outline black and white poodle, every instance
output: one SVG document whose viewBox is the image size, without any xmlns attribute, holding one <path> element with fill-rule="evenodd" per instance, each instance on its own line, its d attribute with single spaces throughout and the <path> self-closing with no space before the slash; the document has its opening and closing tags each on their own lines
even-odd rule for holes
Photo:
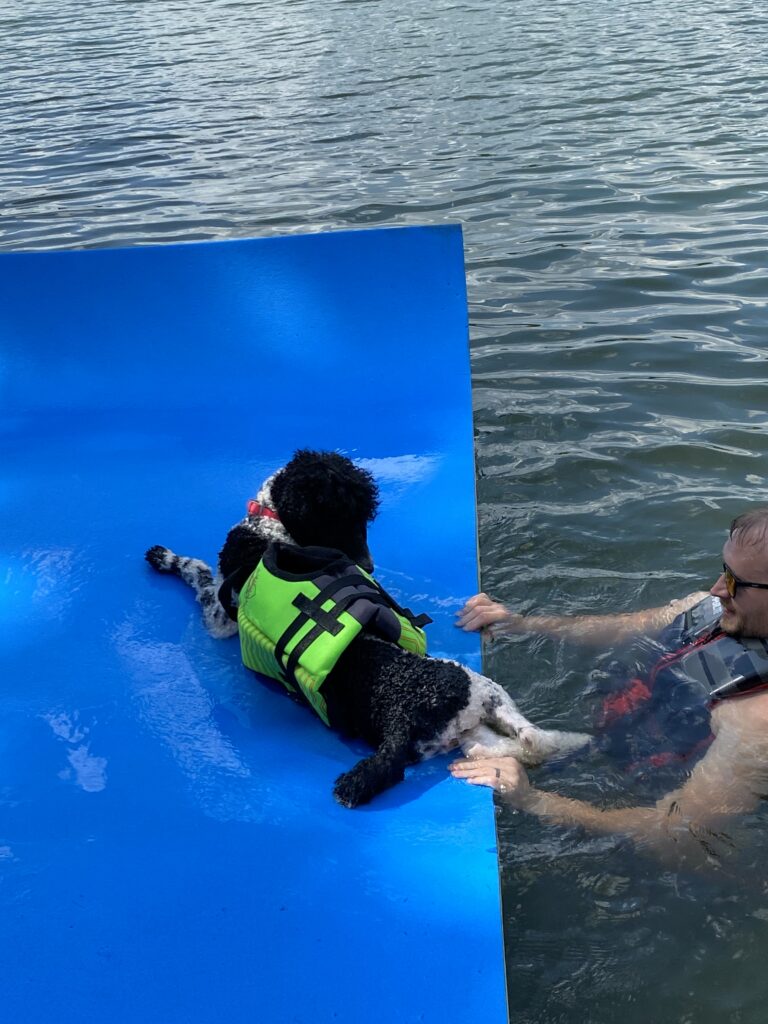
<svg viewBox="0 0 768 1024">
<path fill-rule="evenodd" d="M 420 656 L 363 632 L 343 653 L 322 686 L 330 725 L 344 734 L 363 738 L 376 751 L 336 779 L 334 797 L 346 807 L 357 807 L 403 779 L 405 766 L 460 746 L 468 757 L 512 755 L 531 765 L 586 744 L 588 735 L 540 729 L 527 721 L 502 686 L 456 662 Z M 144 556 L 157 571 L 177 575 L 192 587 L 201 606 L 205 625 L 213 636 L 221 638 L 237 634 L 237 597 L 271 543 L 336 549 L 369 573 L 373 568 L 367 542 L 367 528 L 379 509 L 378 487 L 370 473 L 338 453 L 299 450 L 285 466 L 265 481 L 255 499 L 249 501 L 247 516 L 231 529 L 219 554 L 218 573 L 198 559 L 181 556 L 162 546 L 151 547 Z"/>
</svg>

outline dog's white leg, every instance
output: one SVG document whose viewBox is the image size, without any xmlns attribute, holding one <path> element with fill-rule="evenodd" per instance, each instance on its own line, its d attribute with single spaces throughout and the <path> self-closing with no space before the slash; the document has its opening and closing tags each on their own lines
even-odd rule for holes
<svg viewBox="0 0 768 1024">
<path fill-rule="evenodd" d="M 498 683 L 471 671 L 473 692 L 476 688 L 483 707 L 483 718 L 498 732 L 519 743 L 521 750 L 519 754 L 515 753 L 523 763 L 531 765 L 539 764 L 551 757 L 571 752 L 589 743 L 591 738 L 588 734 L 542 729 L 530 722 L 519 710 L 510 696 Z"/>
<path fill-rule="evenodd" d="M 522 714 L 509 694 L 496 682 L 471 670 L 467 669 L 471 682 L 471 692 L 470 705 L 480 705 L 479 723 L 488 722 L 497 732 L 516 739 L 522 730 L 536 727 Z"/>
<path fill-rule="evenodd" d="M 185 556 L 179 556 L 169 549 L 158 545 L 148 550 L 145 555 L 146 559 L 157 571 L 176 575 L 194 590 L 196 598 L 201 607 L 204 624 L 209 633 L 216 638 L 225 638 L 237 634 L 237 623 L 231 620 L 218 599 L 218 591 L 222 581 L 218 576 L 214 577 L 211 568 L 201 560 Z"/>
<path fill-rule="evenodd" d="M 521 730 L 519 738 L 526 752 L 521 759 L 524 763 L 532 765 L 539 764 L 552 757 L 562 756 L 584 747 L 591 742 L 591 735 L 577 732 L 543 729 L 532 726 L 530 728 Z"/>
<path fill-rule="evenodd" d="M 511 756 L 521 759 L 525 756 L 525 750 L 520 740 L 501 735 L 482 723 L 460 737 L 460 745 L 465 755 L 470 758 Z"/>
</svg>

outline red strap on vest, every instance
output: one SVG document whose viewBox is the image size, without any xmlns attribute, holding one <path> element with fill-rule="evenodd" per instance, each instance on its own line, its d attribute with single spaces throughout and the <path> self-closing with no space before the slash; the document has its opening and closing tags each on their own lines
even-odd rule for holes
<svg viewBox="0 0 768 1024">
<path fill-rule="evenodd" d="M 609 726 L 620 717 L 630 714 L 646 700 L 651 697 L 651 691 L 642 679 L 633 678 L 624 689 L 605 698 L 603 705 L 601 719 L 599 723 L 601 727 Z"/>
<path fill-rule="evenodd" d="M 646 679 L 633 678 L 621 691 L 607 696 L 604 700 L 600 725 L 609 725 L 621 716 L 631 713 L 651 696 L 657 677 L 662 669 L 676 662 L 692 650 L 705 644 L 714 637 L 714 631 L 705 634 L 676 650 L 663 655 L 650 672 Z"/>
</svg>

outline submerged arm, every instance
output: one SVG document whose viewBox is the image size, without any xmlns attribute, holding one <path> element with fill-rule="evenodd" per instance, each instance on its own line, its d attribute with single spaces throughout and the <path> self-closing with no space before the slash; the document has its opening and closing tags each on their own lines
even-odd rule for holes
<svg viewBox="0 0 768 1024">
<path fill-rule="evenodd" d="M 705 757 L 697 765 L 682 788 L 668 794 L 652 806 L 602 809 L 583 801 L 568 798 L 532 787 L 522 766 L 511 757 L 455 762 L 451 767 L 452 774 L 471 783 L 494 787 L 507 803 L 551 823 L 568 827 L 579 826 L 596 833 L 625 835 L 642 846 L 669 851 L 679 843 L 678 852 L 700 851 L 710 852 L 712 836 L 721 840 L 725 834 L 718 830 L 730 818 L 754 810 L 759 801 L 754 784 L 756 771 L 765 771 L 765 740 L 760 740 L 759 749 L 751 745 L 742 733 L 724 729 L 714 741 Z"/>
<path fill-rule="evenodd" d="M 537 633 L 589 644 L 610 644 L 642 634 L 652 636 L 660 632 L 679 615 L 705 598 L 707 592 L 695 592 L 660 607 L 625 614 L 566 616 L 525 616 L 512 612 L 502 604 L 493 601 L 482 593 L 470 599 L 458 615 L 457 625 L 467 631 L 487 631 L 491 636 Z"/>
</svg>

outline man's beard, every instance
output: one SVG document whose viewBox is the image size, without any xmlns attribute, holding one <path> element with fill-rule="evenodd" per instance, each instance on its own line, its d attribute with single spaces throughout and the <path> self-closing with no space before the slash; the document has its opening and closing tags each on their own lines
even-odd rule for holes
<svg viewBox="0 0 768 1024">
<path fill-rule="evenodd" d="M 736 612 L 730 611 L 723 609 L 720 621 L 720 628 L 726 633 L 734 635 L 740 633 L 741 622 L 740 618 Z"/>
</svg>

